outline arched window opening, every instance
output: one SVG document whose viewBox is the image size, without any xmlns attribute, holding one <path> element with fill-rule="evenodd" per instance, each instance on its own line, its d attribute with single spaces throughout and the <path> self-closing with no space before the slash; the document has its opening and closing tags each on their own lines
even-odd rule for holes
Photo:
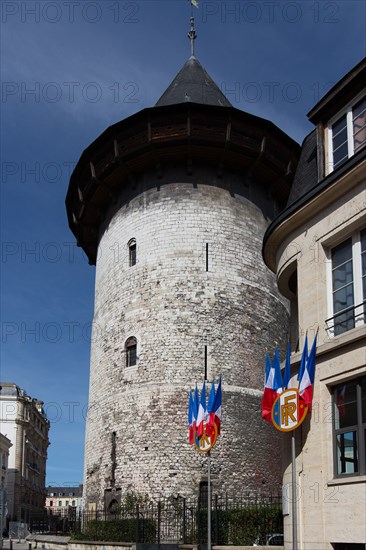
<svg viewBox="0 0 366 550">
<path fill-rule="evenodd" d="M 113 499 L 110 503 L 108 507 L 108 515 L 117 515 L 119 511 L 120 507 L 116 499 Z"/>
<path fill-rule="evenodd" d="M 126 367 L 131 367 L 136 365 L 137 361 L 137 341 L 135 337 L 129 337 L 125 344 L 126 360 Z"/>
<path fill-rule="evenodd" d="M 136 253 L 136 241 L 135 239 L 131 239 L 128 244 L 129 254 L 129 266 L 131 267 L 135 265 L 136 265 L 136 258 L 137 260 Z"/>
</svg>

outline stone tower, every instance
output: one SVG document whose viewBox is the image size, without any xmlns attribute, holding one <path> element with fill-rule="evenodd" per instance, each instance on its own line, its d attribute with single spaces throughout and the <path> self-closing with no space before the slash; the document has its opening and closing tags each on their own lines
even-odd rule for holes
<svg viewBox="0 0 366 550">
<path fill-rule="evenodd" d="M 88 505 L 108 506 L 129 490 L 155 498 L 172 495 L 195 496 L 205 482 L 204 458 L 188 444 L 187 415 L 189 389 L 203 381 L 206 366 L 208 380 L 223 378 L 223 408 L 222 433 L 212 454 L 214 491 L 231 493 L 280 487 L 280 468 L 273 456 L 274 430 L 262 421 L 260 411 L 266 349 L 273 350 L 275 339 L 284 345 L 288 334 L 288 306 L 276 289 L 275 278 L 262 262 L 262 238 L 268 225 L 286 203 L 298 157 L 299 146 L 271 122 L 234 109 L 193 54 L 156 104 L 108 128 L 83 153 L 71 178 L 66 201 L 70 227 L 92 264 L 96 264 L 94 329 L 91 355 L 89 410 L 86 430 L 84 496 Z"/>
</svg>

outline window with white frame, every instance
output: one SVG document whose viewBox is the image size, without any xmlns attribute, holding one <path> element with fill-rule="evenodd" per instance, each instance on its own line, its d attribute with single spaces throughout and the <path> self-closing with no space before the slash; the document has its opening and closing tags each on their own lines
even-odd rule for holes
<svg viewBox="0 0 366 550">
<path fill-rule="evenodd" d="M 330 122 L 328 126 L 329 136 L 329 172 L 333 171 L 362 148 L 366 145 L 366 95 L 360 97 L 348 106 L 343 112 Z"/>
<path fill-rule="evenodd" d="M 332 316 L 326 321 L 328 330 L 331 335 L 336 336 L 365 323 L 366 317 L 366 227 L 330 250 L 331 260 L 331 310 Z"/>
<path fill-rule="evenodd" d="M 334 435 L 334 454 L 335 476 L 362 475 L 366 474 L 366 377 L 346 382 L 338 385 L 334 389 L 333 393 L 334 423 L 333 427 Z"/>
</svg>

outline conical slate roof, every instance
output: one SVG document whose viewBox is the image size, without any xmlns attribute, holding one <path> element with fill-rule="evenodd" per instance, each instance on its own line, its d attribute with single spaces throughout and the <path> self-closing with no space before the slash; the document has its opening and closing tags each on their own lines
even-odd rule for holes
<svg viewBox="0 0 366 550">
<path fill-rule="evenodd" d="M 182 68 L 170 85 L 157 102 L 155 106 L 157 107 L 182 103 L 186 102 L 227 107 L 232 107 L 231 104 L 196 58 L 192 55 Z"/>
</svg>

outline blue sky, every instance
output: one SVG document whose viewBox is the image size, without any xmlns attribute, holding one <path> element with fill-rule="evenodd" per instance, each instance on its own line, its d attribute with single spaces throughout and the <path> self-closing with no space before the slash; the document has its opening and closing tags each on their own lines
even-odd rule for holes
<svg viewBox="0 0 366 550">
<path fill-rule="evenodd" d="M 0 380 L 15 382 L 33 396 L 43 400 L 51 423 L 47 483 L 57 485 L 82 482 L 85 415 L 88 397 L 89 362 L 95 268 L 90 267 L 68 228 L 64 202 L 71 171 L 84 149 L 108 126 L 146 107 L 152 107 L 190 55 L 188 38 L 190 8 L 188 0 L 16 1 L 1 2 L 2 31 L 1 36 L 2 119 L 1 130 L 1 334 L 2 344 Z M 329 88 L 365 56 L 365 3 L 361 1 L 240 1 L 201 1 L 199 10 L 194 9 L 197 33 L 196 56 L 235 107 L 271 120 L 299 143 L 312 128 L 305 115 Z"/>
</svg>

